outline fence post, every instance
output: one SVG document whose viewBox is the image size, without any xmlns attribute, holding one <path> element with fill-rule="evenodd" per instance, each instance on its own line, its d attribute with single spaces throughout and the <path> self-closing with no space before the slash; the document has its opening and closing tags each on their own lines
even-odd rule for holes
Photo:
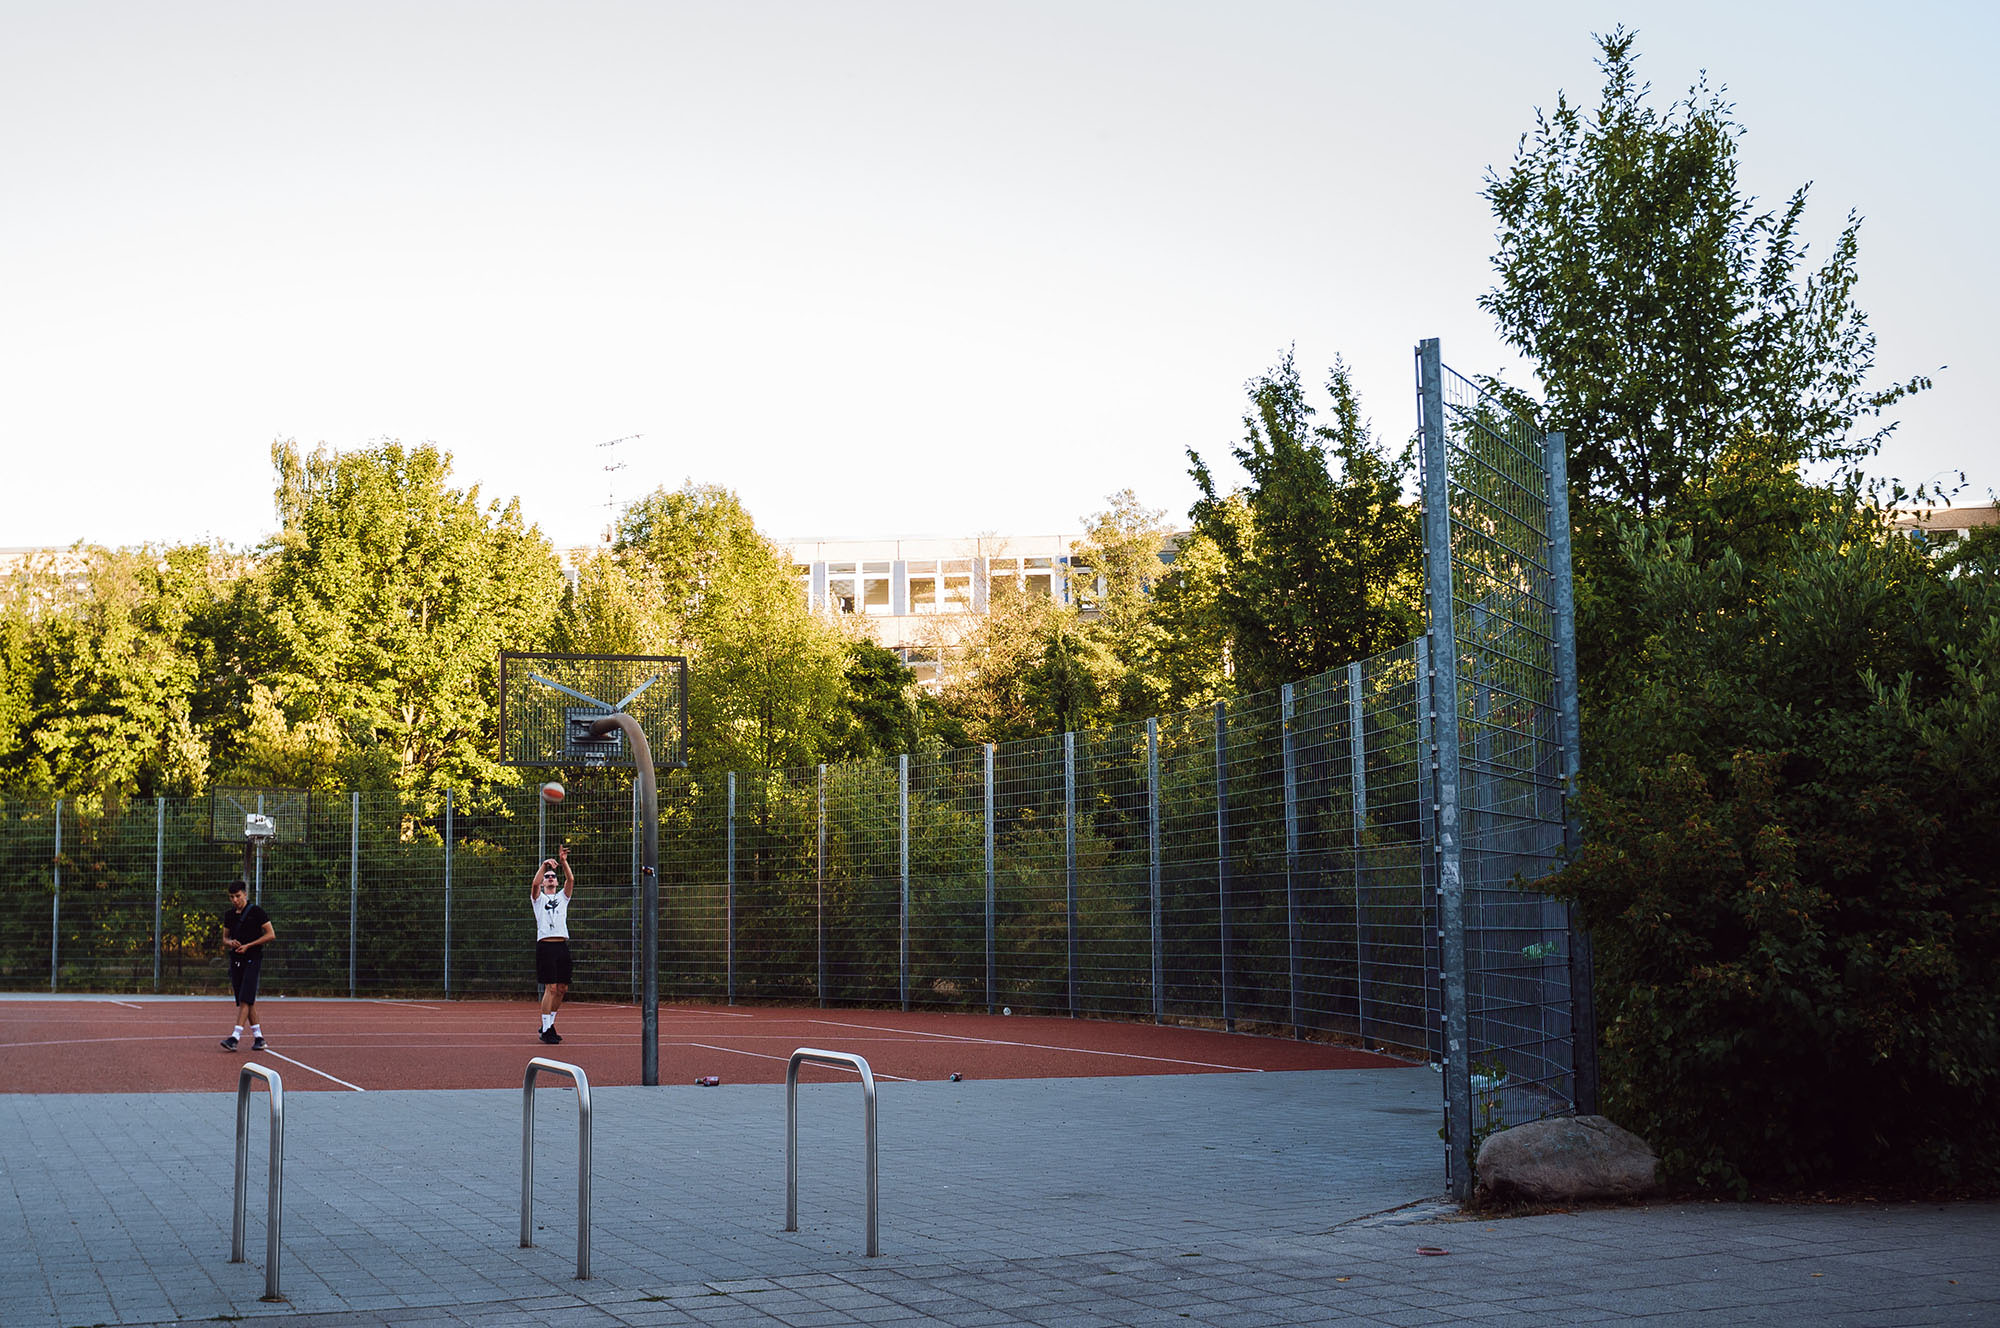
<svg viewBox="0 0 2000 1328">
<path fill-rule="evenodd" d="M 727 773 L 726 840 L 725 956 L 726 962 L 726 1003 L 733 1006 L 735 1002 L 734 981 L 734 899 L 736 883 L 736 843 L 735 822 L 737 799 L 737 772 L 731 771 Z"/>
<path fill-rule="evenodd" d="M 1575 805 L 1580 762 L 1579 678 L 1575 642 L 1575 616 L 1565 434 L 1558 432 L 1546 436 L 1550 544 L 1549 559 L 1554 605 L 1554 656 L 1557 710 L 1561 747 L 1565 858 L 1573 859 L 1582 841 Z M 1596 1013 L 1594 1002 L 1594 958 L 1590 933 L 1578 925 L 1574 910 L 1569 910 L 1569 981 L 1571 1008 L 1572 1060 L 1575 1106 L 1580 1115 L 1598 1112 L 1599 1080 Z"/>
<path fill-rule="evenodd" d="M 1351 803 L 1351 831 L 1355 950 L 1354 959 L 1357 1037 L 1366 1045 L 1368 1040 L 1366 1012 L 1367 982 L 1365 965 L 1367 949 L 1366 911 L 1364 903 L 1365 849 L 1364 843 L 1368 817 L 1368 796 L 1365 749 L 1365 717 L 1362 693 L 1362 665 L 1353 661 L 1347 667 L 1348 727 Z"/>
<path fill-rule="evenodd" d="M 1161 811 L 1159 789 L 1159 762 L 1157 718 L 1149 717 L 1146 721 L 1148 824 L 1147 834 L 1149 879 L 1151 974 L 1155 1022 L 1163 1022 L 1165 1002 L 1163 960 L 1161 837 Z"/>
<path fill-rule="evenodd" d="M 1459 696 L 1451 534 L 1451 492 L 1444 414 L 1442 366 L 1438 339 L 1419 343 L 1427 624 L 1430 666 L 1427 691 L 1435 769 L 1433 817 L 1440 921 L 1440 983 L 1444 1044 L 1443 1076 L 1447 1113 L 1447 1164 L 1453 1197 L 1462 1203 L 1471 1193 L 1470 1057 L 1460 803 Z"/>
<path fill-rule="evenodd" d="M 54 840 L 52 858 L 52 879 L 53 883 L 50 967 L 50 990 L 52 994 L 58 990 L 61 887 L 62 818 L 63 799 L 59 798 L 55 801 L 54 818 Z"/>
<path fill-rule="evenodd" d="M 348 951 L 349 999 L 357 996 L 358 912 L 358 892 L 360 849 L 360 816 L 361 794 L 357 791 L 351 793 L 349 942 Z"/>
<path fill-rule="evenodd" d="M 816 986 L 818 1003 L 823 1009 L 826 1003 L 825 899 L 827 832 L 826 819 L 826 788 L 827 766 L 822 763 L 817 766 L 816 861 Z"/>
<path fill-rule="evenodd" d="M 909 759 L 907 753 L 898 753 L 899 896 L 899 995 L 901 1007 L 907 1011 L 909 1004 L 909 929 L 910 911 L 909 888 L 910 881 L 909 824 Z"/>
<path fill-rule="evenodd" d="M 260 846 L 254 856 L 254 884 L 252 902 L 261 905 L 261 888 L 265 856 L 265 850 Z M 265 812 L 264 794 L 260 792 L 257 796 L 257 810 L 260 815 Z"/>
<path fill-rule="evenodd" d="M 156 798 L 155 894 L 153 924 L 153 985 L 155 993 L 159 993 L 161 982 L 164 834 L 164 810 L 165 800 L 163 796 Z"/>
<path fill-rule="evenodd" d="M 448 789 L 445 796 L 443 871 L 444 880 L 443 899 L 443 995 L 447 1000 L 450 996 L 453 851 L 453 840 L 455 831 L 453 795 Z"/>
<path fill-rule="evenodd" d="M 986 742 L 983 746 L 984 788 L 984 846 L 986 992 L 989 1015 L 993 1012 L 996 1001 L 996 961 L 995 938 L 996 907 L 995 886 L 995 847 L 994 744 Z"/>
<path fill-rule="evenodd" d="M 1230 905 L 1232 889 L 1226 766 L 1227 718 L 1225 701 L 1217 700 L 1214 705 L 1214 780 L 1216 815 L 1216 840 L 1221 1012 L 1226 1031 L 1234 1031 L 1232 996 Z"/>
<path fill-rule="evenodd" d="M 1063 736 L 1065 875 L 1067 978 L 1068 1013 L 1074 1018 L 1078 1012 L 1078 914 L 1075 819 L 1076 815 L 1075 733 L 1066 731 Z"/>
<path fill-rule="evenodd" d="M 630 961 L 629 988 L 634 1004 L 640 1001 L 642 957 L 642 890 L 642 827 L 641 792 L 636 775 L 632 784 L 631 812 L 629 821 L 630 841 L 630 868 L 629 945 Z"/>
<path fill-rule="evenodd" d="M 1282 788 L 1284 831 L 1285 888 L 1288 950 L 1289 1017 L 1295 1038 L 1302 1038 L 1304 1032 L 1299 1016 L 1300 958 L 1300 930 L 1295 881 L 1298 874 L 1299 838 L 1296 765 L 1294 742 L 1294 688 L 1290 682 L 1281 686 L 1280 699 Z"/>
</svg>

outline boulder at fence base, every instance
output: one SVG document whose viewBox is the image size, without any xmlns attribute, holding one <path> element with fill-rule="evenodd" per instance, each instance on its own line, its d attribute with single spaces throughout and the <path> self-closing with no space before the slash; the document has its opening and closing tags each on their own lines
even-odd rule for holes
<svg viewBox="0 0 2000 1328">
<path fill-rule="evenodd" d="M 1658 1161 L 1644 1140 L 1598 1115 L 1544 1119 L 1501 1131 L 1486 1138 L 1478 1153 L 1475 1170 L 1479 1189 L 1485 1197 L 1500 1201 L 1558 1202 L 1588 1199 L 1617 1199 L 1641 1196 L 1655 1187 Z"/>
</svg>

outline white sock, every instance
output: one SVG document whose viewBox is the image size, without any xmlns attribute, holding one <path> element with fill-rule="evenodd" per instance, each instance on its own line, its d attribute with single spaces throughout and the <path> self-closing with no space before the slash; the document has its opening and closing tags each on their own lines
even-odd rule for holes
<svg viewBox="0 0 2000 1328">
<path fill-rule="evenodd" d="M 555 1017 L 553 1013 L 543 1013 L 541 1016 L 541 1027 L 542 1031 L 548 1031 L 553 1025 Z"/>
<path fill-rule="evenodd" d="M 261 1039 L 261 1025 L 254 1024 L 249 1028 L 253 1039 Z"/>
<path fill-rule="evenodd" d="M 238 1025 L 233 1027 L 231 1038 L 240 1038 L 244 1031 L 243 1026 Z"/>
</svg>

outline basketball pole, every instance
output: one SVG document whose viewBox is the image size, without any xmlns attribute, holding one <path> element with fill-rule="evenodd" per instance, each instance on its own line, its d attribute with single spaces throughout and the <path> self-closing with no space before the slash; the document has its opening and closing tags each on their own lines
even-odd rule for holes
<svg viewBox="0 0 2000 1328">
<path fill-rule="evenodd" d="M 650 745 L 638 721 L 624 712 L 613 712 L 594 721 L 589 731 L 593 738 L 607 737 L 615 729 L 622 731 L 631 745 L 641 809 L 643 854 L 641 872 L 642 921 L 641 926 L 642 971 L 642 1085 L 658 1085 L 658 932 L 659 928 L 657 780 Z"/>
</svg>

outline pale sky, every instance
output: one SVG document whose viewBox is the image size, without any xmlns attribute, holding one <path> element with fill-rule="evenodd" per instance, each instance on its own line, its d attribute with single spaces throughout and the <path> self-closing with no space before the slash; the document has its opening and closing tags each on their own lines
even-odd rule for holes
<svg viewBox="0 0 2000 1328">
<path fill-rule="evenodd" d="M 1596 104 L 1593 32 L 1630 24 L 1662 106 L 1706 68 L 1738 104 L 1747 187 L 1772 207 L 1811 180 L 1810 234 L 1823 252 L 1850 208 L 1863 214 L 1860 301 L 1872 317 L 1883 380 L 1947 366 L 1875 467 L 1913 482 L 1963 468 L 1978 502 L 2000 481 L 1993 403 L 2000 342 L 1991 61 L 2000 28 L 1988 4 L 1529 4 L 780 2 L 644 3 L 0 3 L 0 450 L 8 483 L 0 546 L 261 540 L 274 528 L 270 443 L 434 442 L 454 455 L 458 482 L 511 497 L 558 543 L 588 542 L 619 501 L 690 478 L 736 489 L 765 532 L 781 538 L 1072 531 L 1120 488 L 1181 518 L 1192 498 L 1185 449 L 1219 460 L 1239 437 L 1245 384 L 1293 344 L 1310 380 L 1345 355 L 1379 434 L 1399 440 L 1414 426 L 1413 343 L 1434 335 L 1459 371 L 1526 377 L 1475 303 L 1490 284 L 1494 229 L 1482 182 L 1559 92 Z"/>
</svg>

